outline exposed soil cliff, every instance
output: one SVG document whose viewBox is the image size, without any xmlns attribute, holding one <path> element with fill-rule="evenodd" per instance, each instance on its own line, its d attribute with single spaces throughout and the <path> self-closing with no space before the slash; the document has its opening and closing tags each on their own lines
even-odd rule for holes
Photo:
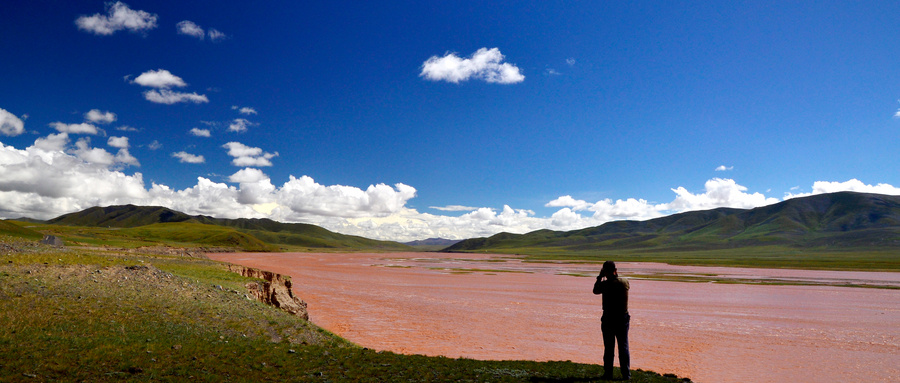
<svg viewBox="0 0 900 383">
<path fill-rule="evenodd" d="M 307 304 L 302 300 L 294 295 L 291 289 L 292 285 L 290 277 L 288 276 L 253 268 L 236 265 L 229 265 L 229 270 L 247 277 L 262 279 L 264 282 L 250 282 L 245 286 L 250 290 L 250 294 L 265 303 L 279 308 L 293 315 L 299 316 L 308 320 Z"/>
</svg>

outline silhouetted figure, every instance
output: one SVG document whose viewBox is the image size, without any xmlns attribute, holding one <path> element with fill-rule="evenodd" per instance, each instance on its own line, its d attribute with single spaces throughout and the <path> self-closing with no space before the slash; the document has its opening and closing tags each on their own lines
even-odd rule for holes
<svg viewBox="0 0 900 383">
<path fill-rule="evenodd" d="M 630 357 L 628 341 L 628 334 L 630 319 L 628 308 L 628 297 L 629 283 L 627 279 L 618 277 L 615 263 L 607 260 L 603 265 L 600 273 L 593 287 L 593 294 L 603 294 L 602 303 L 603 313 L 601 319 L 601 328 L 604 346 L 604 372 L 603 379 L 612 380 L 613 376 L 613 365 L 615 357 L 615 347 L 618 340 L 620 370 L 624 380 L 630 379 Z"/>
</svg>

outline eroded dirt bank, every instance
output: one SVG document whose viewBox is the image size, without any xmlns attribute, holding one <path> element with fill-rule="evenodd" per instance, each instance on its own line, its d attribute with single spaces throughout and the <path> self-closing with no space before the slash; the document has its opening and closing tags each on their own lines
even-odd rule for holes
<svg viewBox="0 0 900 383">
<path fill-rule="evenodd" d="M 590 294 L 593 278 L 574 275 L 594 275 L 600 265 L 531 263 L 490 255 L 420 253 L 374 254 L 280 253 L 240 254 L 210 254 L 210 258 L 291 275 L 295 294 L 307 302 L 311 321 L 362 346 L 399 352 L 490 359 L 570 360 L 598 364 L 603 350 L 599 329 L 600 299 Z M 822 286 L 795 286 L 673 282 L 633 278 L 630 307 L 633 318 L 631 336 L 633 366 L 663 373 L 670 372 L 702 382 L 865 381 L 900 381 L 896 357 L 900 352 L 900 290 Z M 673 273 L 683 276 L 696 275 L 714 279 L 724 275 L 739 279 L 760 278 L 819 283 L 892 285 L 900 282 L 900 273 L 855 273 L 716 268 L 685 268 L 654 264 L 619 264 L 624 276 Z"/>
</svg>

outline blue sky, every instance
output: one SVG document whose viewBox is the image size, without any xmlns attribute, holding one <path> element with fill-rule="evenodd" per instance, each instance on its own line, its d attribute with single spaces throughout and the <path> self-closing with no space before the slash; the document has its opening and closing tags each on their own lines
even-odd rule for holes
<svg viewBox="0 0 900 383">
<path fill-rule="evenodd" d="M 677 212 L 726 206 L 748 208 L 804 195 L 845 190 L 900 194 L 900 138 L 900 35 L 898 2 L 749 2 L 457 2 L 237 2 L 191 1 L 11 1 L 0 5 L 0 216 L 48 218 L 96 205 L 125 204 L 162 205 L 189 213 L 226 217 L 269 217 L 280 221 L 314 223 L 335 231 L 382 239 L 462 238 L 540 229 L 569 230 L 621 219 L 647 219 Z"/>
</svg>

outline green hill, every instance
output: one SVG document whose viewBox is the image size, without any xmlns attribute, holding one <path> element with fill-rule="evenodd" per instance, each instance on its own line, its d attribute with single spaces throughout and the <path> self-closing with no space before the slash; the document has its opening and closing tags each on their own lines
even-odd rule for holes
<svg viewBox="0 0 900 383">
<path fill-rule="evenodd" d="M 490 237 L 470 239 L 448 247 L 443 251 L 494 252 L 540 255 L 589 255 L 612 254 L 669 256 L 692 253 L 691 257 L 712 254 L 724 256 L 771 252 L 775 253 L 846 252 L 878 254 L 878 258 L 887 258 L 892 265 L 888 268 L 900 267 L 900 258 L 896 255 L 900 249 L 900 196 L 893 196 L 847 192 L 841 192 L 793 199 L 767 206 L 747 210 L 726 208 L 682 213 L 645 221 L 614 221 L 600 226 L 565 232 L 544 230 L 523 234 L 501 233 Z"/>
<path fill-rule="evenodd" d="M 25 227 L 16 221 L 2 220 L 0 223 L 0 235 L 5 235 L 15 237 L 19 237 L 29 239 L 40 239 L 44 236 L 38 232 Z"/>
<path fill-rule="evenodd" d="M 122 205 L 120 206 L 94 207 L 78 212 L 63 215 L 45 222 L 52 225 L 129 229 L 154 225 L 152 229 L 140 237 L 181 242 L 189 242 L 206 245 L 221 246 L 225 243 L 234 243 L 236 247 L 249 251 L 272 250 L 277 248 L 265 245 L 279 245 L 323 249 L 351 250 L 364 249 L 394 251 L 411 251 L 411 247 L 395 242 L 374 240 L 361 237 L 336 233 L 315 225 L 298 223 L 283 223 L 267 219 L 223 219 L 200 215 L 192 216 L 163 207 Z M 223 231 L 209 228 L 203 229 L 203 226 L 226 228 L 235 233 L 229 234 Z M 123 234 L 129 234 L 135 231 L 124 231 Z M 210 236 L 203 238 L 200 234 Z"/>
</svg>

